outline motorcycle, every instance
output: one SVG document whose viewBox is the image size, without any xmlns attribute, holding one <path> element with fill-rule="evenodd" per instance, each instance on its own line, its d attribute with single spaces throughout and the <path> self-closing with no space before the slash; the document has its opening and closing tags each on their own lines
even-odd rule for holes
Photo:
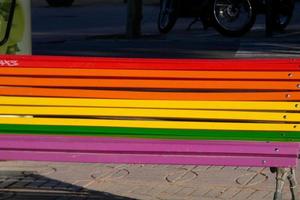
<svg viewBox="0 0 300 200">
<path fill-rule="evenodd" d="M 265 14 L 267 10 L 266 0 L 160 0 L 160 10 L 158 22 L 158 28 L 161 33 L 167 33 L 171 31 L 179 17 L 199 17 L 203 23 L 204 27 L 210 26 L 214 27 L 217 31 L 226 36 L 237 37 L 244 35 L 252 28 L 256 20 L 257 14 Z M 273 23 L 273 27 L 275 30 L 282 31 L 287 27 L 292 17 L 295 4 L 295 0 L 274 0 L 274 4 L 272 5 L 273 11 L 273 15 L 272 19 Z"/>
<path fill-rule="evenodd" d="M 158 21 L 158 28 L 161 33 L 166 33 L 170 32 L 176 23 L 177 19 L 180 17 L 200 17 L 201 19 L 204 23 L 209 22 L 210 17 L 209 16 L 208 7 L 212 4 L 209 4 L 209 0 L 181 0 L 161 0 L 160 3 L 160 9 Z"/>
</svg>

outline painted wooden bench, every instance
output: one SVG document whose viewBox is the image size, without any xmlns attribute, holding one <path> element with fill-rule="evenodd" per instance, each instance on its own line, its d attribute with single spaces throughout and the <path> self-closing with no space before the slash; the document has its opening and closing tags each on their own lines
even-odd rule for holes
<svg viewBox="0 0 300 200">
<path fill-rule="evenodd" d="M 109 58 L 44 57 L 18 56 L 0 56 L 0 160 L 19 160 L 118 163 L 173 164 L 271 167 L 277 171 L 277 190 L 274 199 L 280 199 L 284 182 L 288 178 L 291 183 L 291 190 L 294 195 L 296 186 L 294 169 L 297 165 L 299 150 L 300 132 L 300 60 L 181 60 Z"/>
</svg>

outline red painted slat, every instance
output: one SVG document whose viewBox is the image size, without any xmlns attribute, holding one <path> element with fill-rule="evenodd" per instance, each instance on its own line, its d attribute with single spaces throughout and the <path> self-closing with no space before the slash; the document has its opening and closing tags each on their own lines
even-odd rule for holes
<svg viewBox="0 0 300 200">
<path fill-rule="evenodd" d="M 235 70 L 246 71 L 248 70 L 253 71 L 300 71 L 300 61 L 296 59 L 290 60 L 292 59 L 258 60 L 260 59 L 252 60 L 230 60 L 186 59 L 152 59 L 130 58 L 90 58 L 68 57 L 48 57 L 39 56 L 35 57 L 25 56 L 0 56 L 0 66 L 5 67 L 15 65 L 19 67 L 30 67 L 59 68 L 86 68 L 97 69 L 95 68 L 104 69 L 125 69 L 164 70 L 216 70 L 231 71 Z"/>
</svg>

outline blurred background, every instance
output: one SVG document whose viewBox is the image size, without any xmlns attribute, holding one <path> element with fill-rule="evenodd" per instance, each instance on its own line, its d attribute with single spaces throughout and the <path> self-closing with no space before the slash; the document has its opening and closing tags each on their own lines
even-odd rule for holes
<svg viewBox="0 0 300 200">
<path fill-rule="evenodd" d="M 57 7 L 54 2 L 54 7 L 50 7 L 46 1 L 32 0 L 32 20 L 33 54 L 46 55 L 67 55 L 137 57 L 151 57 L 172 58 L 176 57 L 187 58 L 228 58 L 263 57 L 299 57 L 300 47 L 300 2 L 286 0 L 277 5 L 277 9 L 272 9 L 280 14 L 275 16 L 271 25 L 275 29 L 271 38 L 266 36 L 266 0 L 258 0 L 261 4 L 257 5 L 248 0 L 243 0 L 235 7 L 228 1 L 216 0 L 214 11 L 214 16 L 207 16 L 207 10 L 211 9 L 193 1 L 176 7 L 176 0 L 144 0 L 141 12 L 142 16 L 141 27 L 133 37 L 129 35 L 128 26 L 135 26 L 140 21 L 133 21 L 128 25 L 128 11 L 128 6 L 124 0 L 75 0 L 72 6 L 66 7 Z M 282 29 L 276 27 L 275 23 L 283 23 L 287 22 Z M 219 27 L 216 27 L 216 19 L 219 23 Z M 194 21 L 196 22 L 190 27 L 188 26 Z M 171 21 L 176 17 L 176 23 Z M 287 9 L 282 5 L 288 4 Z M 132 13 L 138 17 L 139 13 Z M 243 27 L 242 32 L 238 27 Z"/>
</svg>

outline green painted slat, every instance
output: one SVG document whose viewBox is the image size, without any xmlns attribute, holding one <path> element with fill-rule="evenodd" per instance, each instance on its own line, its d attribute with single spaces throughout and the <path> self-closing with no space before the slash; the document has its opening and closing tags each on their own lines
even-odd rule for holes
<svg viewBox="0 0 300 200">
<path fill-rule="evenodd" d="M 223 131 L 201 130 L 195 130 L 163 129 L 128 128 L 104 127 L 92 127 L 70 126 L 57 126 L 35 125 L 8 125 L 2 124 L 0 127 L 0 134 L 26 134 L 49 135 L 57 135 L 92 136 L 122 137 L 139 138 L 169 139 L 181 139 L 204 140 L 239 140 L 243 141 L 247 140 L 256 141 L 291 141 L 300 142 L 300 132 L 282 132 L 260 131 Z"/>
</svg>

